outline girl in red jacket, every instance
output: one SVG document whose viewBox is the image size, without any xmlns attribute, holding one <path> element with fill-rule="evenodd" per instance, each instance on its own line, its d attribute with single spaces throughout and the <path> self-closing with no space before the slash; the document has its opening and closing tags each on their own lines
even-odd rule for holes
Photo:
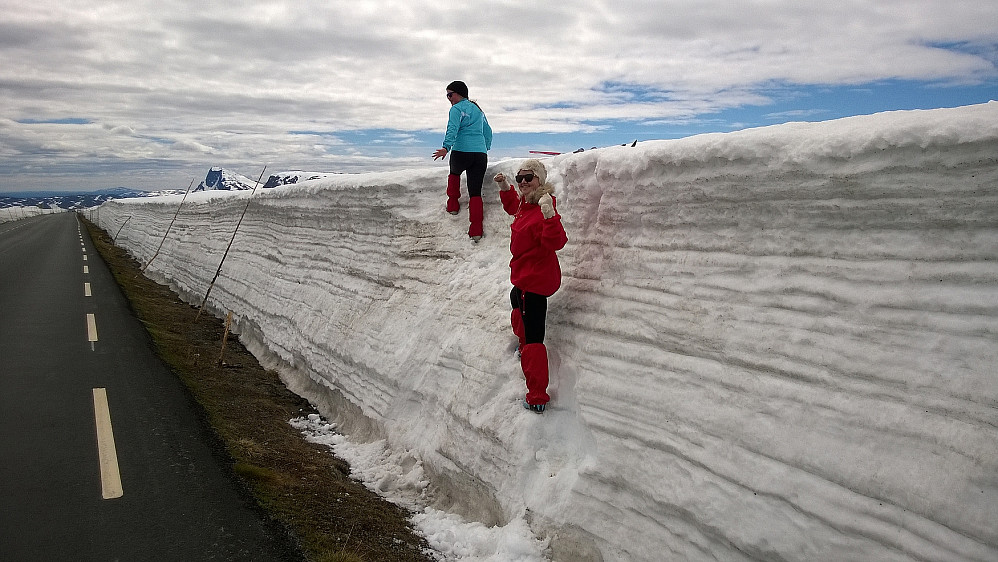
<svg viewBox="0 0 998 562">
<path fill-rule="evenodd" d="M 549 379 L 547 353 L 543 343 L 547 302 L 547 298 L 557 291 L 561 283 L 561 271 L 556 252 L 566 246 L 567 237 L 557 210 L 552 186 L 546 182 L 546 169 L 540 160 L 532 159 L 524 162 L 515 177 L 520 192 L 513 190 L 501 172 L 494 177 L 500 188 L 500 197 L 504 210 L 515 218 L 511 226 L 511 281 L 514 286 L 510 294 L 512 307 L 511 322 L 514 334 L 519 338 L 521 366 L 526 380 L 527 392 L 524 407 L 538 413 L 543 412 L 550 398 L 546 391 Z"/>
</svg>

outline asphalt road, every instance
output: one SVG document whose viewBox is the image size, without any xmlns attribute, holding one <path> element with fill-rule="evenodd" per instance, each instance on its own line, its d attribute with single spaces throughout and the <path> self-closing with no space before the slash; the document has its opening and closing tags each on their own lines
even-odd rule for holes
<svg viewBox="0 0 998 562">
<path fill-rule="evenodd" d="M 180 382 L 156 356 L 143 325 L 132 315 L 126 301 L 74 213 L 62 213 L 0 224 L 0 559 L 6 561 L 49 560 L 295 560 L 286 540 L 265 521 L 226 470 L 224 460 Z"/>
</svg>

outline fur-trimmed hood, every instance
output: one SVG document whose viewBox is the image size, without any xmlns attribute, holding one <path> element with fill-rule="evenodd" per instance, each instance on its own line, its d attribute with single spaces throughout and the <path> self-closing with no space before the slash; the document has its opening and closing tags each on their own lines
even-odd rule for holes
<svg viewBox="0 0 998 562">
<path fill-rule="evenodd" d="M 531 204 L 537 204 L 539 199 L 545 194 L 554 194 L 554 187 L 549 183 L 545 183 L 532 192 L 529 196 L 523 196 L 523 202 Z"/>
</svg>

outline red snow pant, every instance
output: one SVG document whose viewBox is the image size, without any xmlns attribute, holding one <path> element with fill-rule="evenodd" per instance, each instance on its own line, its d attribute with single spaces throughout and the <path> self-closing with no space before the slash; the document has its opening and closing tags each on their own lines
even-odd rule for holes
<svg viewBox="0 0 998 562">
<path fill-rule="evenodd" d="M 510 295 L 512 307 L 511 320 L 512 330 L 519 340 L 521 365 L 526 381 L 527 390 L 526 399 L 530 405 L 546 404 L 550 398 L 546 391 L 549 381 L 549 369 L 546 348 L 543 342 L 545 327 L 547 300 L 544 296 L 526 292 L 514 287 Z"/>
<path fill-rule="evenodd" d="M 479 237 L 483 235 L 484 204 L 481 195 L 484 179 L 488 164 L 487 153 L 480 153 L 457 151 L 451 151 L 449 167 L 450 171 L 447 186 L 447 211 L 455 215 L 460 209 L 459 199 L 460 195 L 460 175 L 466 171 L 469 196 L 469 216 L 470 224 L 468 233 L 469 237 Z"/>
</svg>

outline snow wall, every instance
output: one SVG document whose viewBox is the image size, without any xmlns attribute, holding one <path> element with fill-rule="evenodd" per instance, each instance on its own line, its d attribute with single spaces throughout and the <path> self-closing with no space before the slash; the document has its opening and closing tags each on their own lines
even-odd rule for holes
<svg viewBox="0 0 998 562">
<path fill-rule="evenodd" d="M 549 301 L 547 340 L 552 370 L 552 409 L 538 417 L 518 405 L 524 389 L 509 322 L 508 224 L 491 181 L 486 183 L 486 236 L 478 245 L 468 241 L 465 199 L 458 218 L 444 213 L 445 165 L 401 172 L 337 176 L 255 193 L 209 301 L 218 316 L 233 310 L 242 340 L 358 442 L 380 439 L 431 479 L 423 494 L 429 504 L 494 526 L 526 521 L 556 560 L 997 560 L 998 546 L 998 102 L 952 109 L 888 113 L 817 123 L 798 123 L 557 156 L 546 161 L 570 242 L 560 254 L 565 284 Z M 200 304 L 250 194 L 208 192 L 189 196 L 149 272 Z M 153 257 L 181 197 L 111 201 L 100 209 L 100 222 L 113 233 L 129 218 L 116 239 L 143 263 Z M 386 479 L 385 486 L 425 485 L 404 475 Z M 518 160 L 492 164 L 489 172 L 516 172 Z"/>
<path fill-rule="evenodd" d="M 9 222 L 37 216 L 65 212 L 65 210 L 59 208 L 51 209 L 47 208 L 43 209 L 36 206 L 29 206 L 25 207 L 19 206 L 12 206 L 10 207 L 0 207 L 0 223 Z"/>
</svg>

